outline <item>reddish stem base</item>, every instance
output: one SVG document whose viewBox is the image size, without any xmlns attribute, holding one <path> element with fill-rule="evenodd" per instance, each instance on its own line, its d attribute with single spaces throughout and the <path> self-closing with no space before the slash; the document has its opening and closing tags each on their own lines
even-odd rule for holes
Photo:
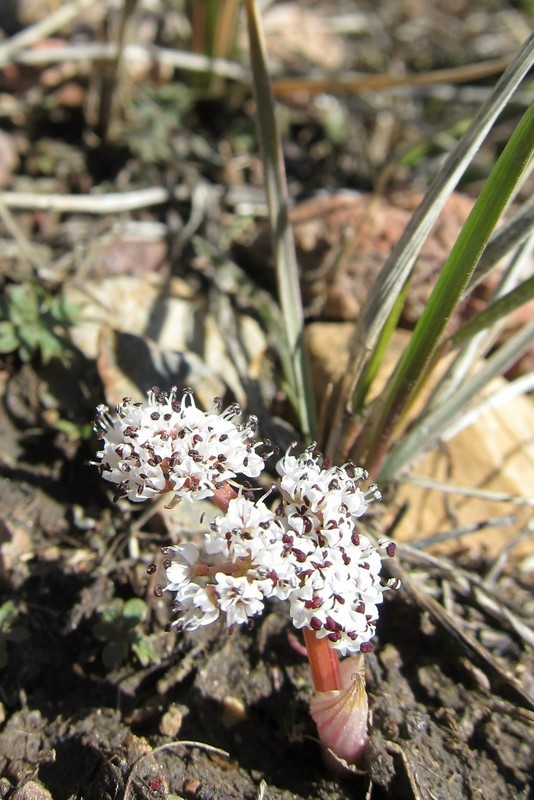
<svg viewBox="0 0 534 800">
<path fill-rule="evenodd" d="M 229 501 L 237 497 L 237 493 L 229 483 L 225 482 L 214 494 L 211 498 L 212 500 L 223 513 L 227 513 Z"/>
<path fill-rule="evenodd" d="M 317 692 L 326 692 L 343 688 L 339 668 L 339 660 L 337 652 L 329 645 L 327 638 L 318 639 L 314 631 L 308 628 L 304 628 L 303 631 L 314 687 Z"/>
</svg>

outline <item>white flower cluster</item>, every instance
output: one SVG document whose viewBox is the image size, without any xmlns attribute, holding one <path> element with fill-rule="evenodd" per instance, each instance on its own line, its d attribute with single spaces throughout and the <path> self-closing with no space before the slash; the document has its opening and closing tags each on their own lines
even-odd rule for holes
<svg viewBox="0 0 534 800">
<path fill-rule="evenodd" d="M 365 495 L 358 487 L 358 481 L 366 474 L 350 465 L 335 467 L 322 463 L 309 450 L 298 457 L 287 455 L 279 461 L 281 503 L 274 513 L 260 500 L 255 503 L 241 495 L 230 501 L 227 513 L 217 518 L 206 535 L 202 550 L 190 543 L 167 548 L 165 566 L 168 582 L 165 590 L 177 593 L 173 608 L 180 614 L 174 624 L 182 630 L 209 624 L 224 612 L 229 630 L 261 613 L 267 598 L 288 599 L 294 626 L 314 630 L 318 638 L 327 637 L 332 647 L 344 654 L 370 650 L 384 588 L 380 582 L 381 560 L 395 553 L 392 543 L 383 541 L 377 550 L 366 536 L 356 531 L 356 519 L 364 513 L 370 500 L 380 496 L 373 486 Z"/>
<path fill-rule="evenodd" d="M 185 390 L 182 399 L 178 401 L 176 388 L 168 394 L 155 388 L 148 394 L 148 404 L 134 403 L 127 397 L 116 408 L 116 417 L 111 416 L 106 406 L 98 406 L 95 428 L 104 448 L 97 453 L 98 465 L 103 478 L 117 485 L 117 494 L 126 496 L 134 502 L 141 502 L 156 494 L 172 491 L 175 496 L 195 500 L 211 496 L 225 482 L 240 474 L 256 478 L 264 468 L 263 458 L 255 451 L 260 443 L 253 441 L 258 419 L 251 416 L 246 424 L 236 425 L 233 420 L 240 412 L 239 406 L 233 405 L 220 414 L 217 408 L 205 413 L 196 407 L 191 389 Z"/>
</svg>

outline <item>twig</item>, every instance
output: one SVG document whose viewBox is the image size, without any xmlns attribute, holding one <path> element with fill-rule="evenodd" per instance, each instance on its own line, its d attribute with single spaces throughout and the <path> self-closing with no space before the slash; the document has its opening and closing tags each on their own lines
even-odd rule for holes
<svg viewBox="0 0 534 800">
<path fill-rule="evenodd" d="M 164 203 L 172 199 L 187 200 L 190 195 L 190 190 L 186 187 L 178 187 L 173 193 L 164 187 L 160 186 L 120 193 L 111 193 L 88 195 L 40 194 L 29 192 L 0 192 L 0 203 L 9 208 L 54 211 L 60 213 L 84 213 L 102 215 L 134 210 Z"/>
<path fill-rule="evenodd" d="M 135 774 L 140 764 L 148 757 L 152 757 L 158 753 L 178 747 L 195 748 L 224 757 L 229 759 L 231 754 L 221 749 L 204 743 L 186 740 L 179 740 L 156 747 L 149 752 L 142 755 L 135 761 L 131 769 L 124 791 L 123 800 L 127 800 Z"/>
<path fill-rule="evenodd" d="M 136 44 L 127 44 L 123 52 L 123 58 L 126 63 L 149 65 L 154 63 L 192 72 L 207 72 L 223 78 L 231 79 L 246 83 L 250 80 L 250 73 L 238 63 L 220 58 L 211 58 L 204 55 L 160 47 L 153 45 L 149 47 Z M 43 66 L 70 61 L 74 62 L 113 61 L 118 56 L 118 46 L 116 42 L 108 43 L 90 42 L 39 50 L 15 49 L 4 53 L 0 45 L 0 67 L 4 67 L 11 63 L 17 63 L 33 66 Z M 7 42 L 13 41 L 14 37 Z"/>
<path fill-rule="evenodd" d="M 480 489 L 473 487 L 463 486 L 446 483 L 421 475 L 407 475 L 404 480 L 407 483 L 424 488 L 433 489 L 444 493 L 453 494 L 458 494 L 467 497 L 473 497 L 495 502 L 502 502 L 520 506 L 534 507 L 534 499 L 520 497 L 503 493 Z"/>
<path fill-rule="evenodd" d="M 515 523 L 516 519 L 512 516 L 505 516 L 493 518 L 485 519 L 463 526 L 458 527 L 447 531 L 435 534 L 413 542 L 412 546 L 416 549 L 423 549 L 470 534 L 475 533 L 490 527 L 500 527 L 509 526 Z"/>
<path fill-rule="evenodd" d="M 84 9 L 95 4 L 95 0 L 71 0 L 71 3 L 63 4 L 54 12 L 45 16 L 33 25 L 26 28 L 0 44 L 0 68 L 14 60 L 14 55 L 23 48 L 30 47 L 58 30 L 79 16 Z"/>
</svg>

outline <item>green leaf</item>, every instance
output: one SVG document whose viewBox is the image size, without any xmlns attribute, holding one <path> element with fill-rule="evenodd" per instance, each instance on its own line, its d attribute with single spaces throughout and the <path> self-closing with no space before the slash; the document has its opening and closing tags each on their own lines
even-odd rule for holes
<svg viewBox="0 0 534 800">
<path fill-rule="evenodd" d="M 7 646 L 5 640 L 0 637 L 0 669 L 2 669 L 6 666 L 8 658 L 7 650 Z"/>
<path fill-rule="evenodd" d="M 44 364 L 49 363 L 52 358 L 56 357 L 64 361 L 66 354 L 65 343 L 49 329 L 43 326 L 41 326 L 38 334 L 37 345 L 41 353 L 41 357 Z"/>
<path fill-rule="evenodd" d="M 516 309 L 534 299 L 534 276 L 524 281 L 509 292 L 488 305 L 485 309 L 459 328 L 445 340 L 444 346 L 450 345 L 455 348 L 470 340 L 479 332 L 490 327 L 496 322 L 508 316 Z"/>
<path fill-rule="evenodd" d="M 18 326 L 17 330 L 20 343 L 20 349 L 24 351 L 24 360 L 28 360 L 38 351 L 41 332 L 41 327 L 39 323 L 34 321 L 30 321 Z M 27 358 L 27 354 L 29 354 L 29 358 Z"/>
<path fill-rule="evenodd" d="M 65 434 L 70 441 L 75 442 L 82 440 L 88 440 L 93 435 L 93 428 L 91 424 L 85 424 L 78 422 L 73 422 L 69 420 L 61 418 L 54 422 L 54 428 L 58 431 Z"/>
<path fill-rule="evenodd" d="M 151 663 L 156 663 L 159 659 L 159 655 L 155 648 L 148 638 L 143 636 L 138 636 L 132 643 L 132 649 L 143 667 L 147 666 Z"/>
<path fill-rule="evenodd" d="M 100 613 L 100 618 L 93 627 L 93 633 L 100 641 L 106 641 L 119 635 L 122 628 L 122 617 L 124 602 L 119 598 L 115 598 L 102 609 Z"/>
<path fill-rule="evenodd" d="M 12 352 L 18 349 L 20 342 L 15 328 L 12 322 L 7 320 L 5 321 L 0 321 L 0 353 L 7 353 Z"/>
<path fill-rule="evenodd" d="M 63 294 L 58 297 L 53 298 L 49 304 L 49 313 L 55 322 L 65 327 L 69 327 L 75 323 L 79 315 L 82 305 L 73 303 L 67 300 L 66 296 Z"/>
<path fill-rule="evenodd" d="M 113 622 L 100 620 L 92 626 L 92 632 L 96 639 L 103 642 L 106 642 L 117 637 L 119 628 L 117 622 Z"/>
<path fill-rule="evenodd" d="M 141 598 L 130 598 L 124 605 L 123 612 L 123 617 L 130 629 L 142 621 L 146 613 L 147 609 L 146 603 Z"/>
<path fill-rule="evenodd" d="M 128 644 L 126 640 L 122 639 L 106 643 L 102 653 L 102 663 L 109 669 L 114 669 L 120 666 L 126 659 L 128 655 Z"/>
<path fill-rule="evenodd" d="M 20 325 L 35 321 L 40 318 L 40 307 L 42 300 L 42 292 L 31 284 L 25 283 L 11 285 L 8 289 L 9 316 L 13 322 Z"/>
<path fill-rule="evenodd" d="M 517 57 L 501 78 L 490 96 L 480 109 L 465 135 L 451 152 L 410 221 L 407 227 L 382 268 L 360 312 L 351 346 L 347 369 L 341 381 L 335 412 L 330 422 L 330 430 L 326 452 L 334 462 L 345 455 L 344 431 L 346 426 L 346 411 L 351 405 L 352 397 L 362 395 L 358 385 L 366 376 L 366 365 L 396 302 L 400 288 L 410 279 L 414 264 L 424 243 L 450 195 L 484 140 L 500 112 L 506 105 L 534 62 L 534 35 L 531 35 L 522 47 Z"/>
<path fill-rule="evenodd" d="M 8 600 L 0 606 L 0 633 L 8 630 L 12 622 L 17 616 L 18 612 L 15 602 L 11 600 Z"/>
</svg>

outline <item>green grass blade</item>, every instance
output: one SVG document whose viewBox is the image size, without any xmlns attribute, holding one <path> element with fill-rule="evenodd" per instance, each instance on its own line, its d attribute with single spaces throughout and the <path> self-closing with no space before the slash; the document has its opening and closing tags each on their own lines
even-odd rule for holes
<svg viewBox="0 0 534 800">
<path fill-rule="evenodd" d="M 282 152 L 274 114 L 274 100 L 266 62 L 265 46 L 256 3 L 252 0 L 245 0 L 248 28 L 251 62 L 256 99 L 258 128 L 264 168 L 264 176 L 277 276 L 278 289 L 291 363 L 291 373 L 286 376 L 299 418 L 302 434 L 308 441 L 313 438 L 315 430 L 315 409 L 308 357 L 304 342 L 304 319 L 297 263 L 292 231 L 288 219 L 288 196 Z"/>
<path fill-rule="evenodd" d="M 510 307 L 510 314 L 516 303 L 521 304 L 521 295 L 528 301 L 529 289 L 528 285 L 519 291 L 519 297 L 513 295 L 497 307 L 496 302 L 515 289 L 525 270 L 525 262 L 530 259 L 532 244 L 534 240 L 533 233 L 519 248 L 501 277 L 489 303 L 491 310 L 482 312 L 466 324 L 467 329 L 455 335 L 455 342 L 446 341 L 437 348 L 430 363 L 430 369 L 435 365 L 445 350 L 451 347 L 458 347 L 458 353 L 433 391 L 422 414 L 431 411 L 457 390 L 465 378 L 481 359 L 485 357 L 497 340 L 500 332 L 504 326 L 506 307 Z"/>
<path fill-rule="evenodd" d="M 444 349 L 457 348 L 468 342 L 478 333 L 494 326 L 495 323 L 505 318 L 518 308 L 534 299 L 534 276 L 526 280 L 509 292 L 488 305 L 485 309 L 454 332 L 444 343 Z"/>
<path fill-rule="evenodd" d="M 514 249 L 522 244 L 534 228 L 534 195 L 521 206 L 518 212 L 507 221 L 491 238 L 466 288 L 466 293 L 468 293 L 481 283 L 502 258 Z"/>
<path fill-rule="evenodd" d="M 500 79 L 490 97 L 483 105 L 465 135 L 451 152 L 403 234 L 381 270 L 362 310 L 355 330 L 348 362 L 349 366 L 340 386 L 336 410 L 333 416 L 327 448 L 328 456 L 335 461 L 344 456 L 344 431 L 347 413 L 352 413 L 352 397 L 360 395 L 358 384 L 365 372 L 367 363 L 394 308 L 399 290 L 409 278 L 414 264 L 422 246 L 458 181 L 479 148 L 496 119 L 534 63 L 534 33 L 522 47 L 516 59 Z"/>
<path fill-rule="evenodd" d="M 412 459 L 424 449 L 428 449 L 453 421 L 464 412 L 466 407 L 481 391 L 491 379 L 501 374 L 519 358 L 534 341 L 534 323 L 533 321 L 498 349 L 472 378 L 464 383 L 452 396 L 432 413 L 426 416 L 410 431 L 390 454 L 384 464 L 379 476 L 381 480 L 390 480 L 398 477 L 403 469 L 407 467 Z"/>
<path fill-rule="evenodd" d="M 375 473 L 386 451 L 387 442 L 400 415 L 416 392 L 419 380 L 424 373 L 450 316 L 460 299 L 467 283 L 496 224 L 516 186 L 526 169 L 534 151 L 534 103 L 524 115 L 491 172 L 442 270 L 431 295 L 421 315 L 409 344 L 402 356 L 384 394 L 380 399 L 372 419 L 359 441 L 358 459 L 371 471 Z"/>
<path fill-rule="evenodd" d="M 397 301 L 383 327 L 380 335 L 365 367 L 365 369 L 356 388 L 356 392 L 352 400 L 352 405 L 354 412 L 357 416 L 363 412 L 363 408 L 366 397 L 378 372 L 391 337 L 396 327 L 404 305 L 408 291 L 409 285 L 407 281 L 405 285 L 398 295 Z"/>
</svg>

